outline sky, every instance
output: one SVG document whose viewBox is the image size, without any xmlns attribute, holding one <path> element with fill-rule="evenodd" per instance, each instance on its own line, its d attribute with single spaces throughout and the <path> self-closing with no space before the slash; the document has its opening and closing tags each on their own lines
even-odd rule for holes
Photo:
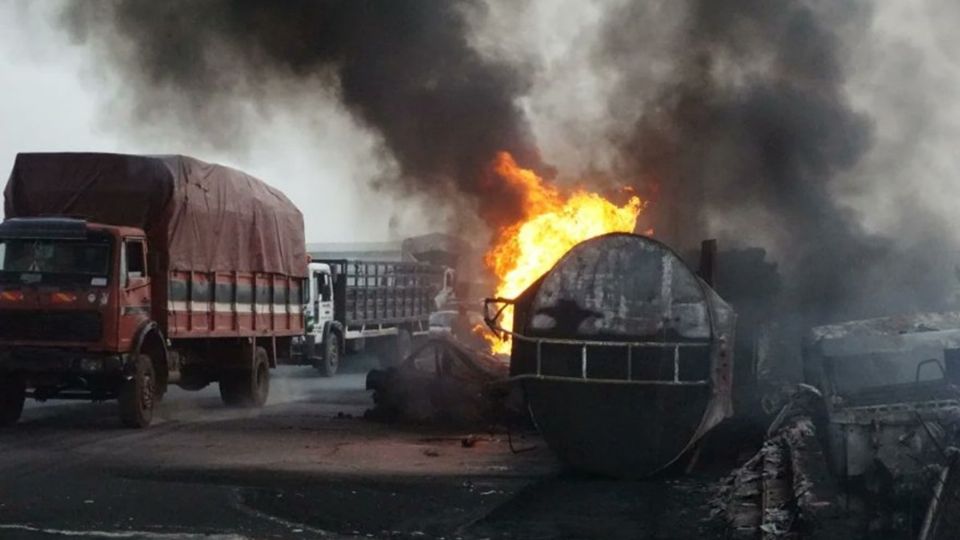
<svg viewBox="0 0 960 540">
<path fill-rule="evenodd" d="M 88 49 L 73 42 L 55 25 L 60 2 L 53 0 L 0 0 L 0 115 L 0 170 L 10 171 L 17 152 L 40 151 L 95 151 L 158 154 L 185 154 L 242 169 L 279 188 L 299 205 L 304 215 L 308 241 L 384 241 L 432 231 L 431 224 L 418 219 L 419 209 L 416 200 L 397 205 L 392 196 L 368 188 L 368 180 L 384 168 L 373 136 L 358 127 L 333 99 L 314 99 L 299 109 L 273 111 L 267 116 L 251 110 L 249 121 L 263 124 L 262 133 L 242 152 L 226 153 L 206 146 L 202 139 L 172 138 L 167 130 L 147 136 L 129 137 L 112 129 L 108 99 L 122 81 L 105 79 L 90 67 L 95 60 Z M 310 132 L 309 141 L 301 135 Z"/>
</svg>

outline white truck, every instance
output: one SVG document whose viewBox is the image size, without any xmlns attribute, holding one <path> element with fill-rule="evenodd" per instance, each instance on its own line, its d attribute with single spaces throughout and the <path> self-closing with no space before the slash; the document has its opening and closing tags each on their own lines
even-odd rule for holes
<svg viewBox="0 0 960 540">
<path fill-rule="evenodd" d="M 429 315 L 453 299 L 454 272 L 446 267 L 414 262 L 378 262 L 358 260 L 313 260 L 309 265 L 307 304 L 305 308 L 306 332 L 293 356 L 296 363 L 314 365 L 323 376 L 334 376 L 345 353 L 361 351 L 369 345 L 380 358 L 382 364 L 389 366 L 404 358 L 410 351 L 413 338 L 429 332 Z"/>
</svg>

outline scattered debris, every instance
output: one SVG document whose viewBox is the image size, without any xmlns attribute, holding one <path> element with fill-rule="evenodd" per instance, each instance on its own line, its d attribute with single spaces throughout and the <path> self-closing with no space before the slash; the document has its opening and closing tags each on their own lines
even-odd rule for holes
<svg viewBox="0 0 960 540">
<path fill-rule="evenodd" d="M 960 450 L 955 447 L 951 447 L 947 449 L 949 461 L 938 476 L 937 481 L 919 538 L 919 540 L 946 540 L 956 538 L 960 529 Z"/>
<path fill-rule="evenodd" d="M 374 407 L 364 414 L 369 419 L 391 422 L 398 421 L 418 423 L 446 423 L 458 425 L 477 425 L 503 422 L 521 410 L 519 398 L 515 397 L 516 405 L 511 404 L 511 392 L 507 381 L 507 365 L 490 355 L 467 347 L 450 335 L 438 334 L 431 337 L 411 354 L 400 366 L 384 370 L 374 369 L 367 374 L 366 388 L 373 391 Z M 474 440 L 463 445 L 472 447 Z"/>
<path fill-rule="evenodd" d="M 715 499 L 713 515 L 722 520 L 736 538 L 746 539 L 763 538 L 833 537 L 847 525 L 842 519 L 837 519 L 839 495 L 837 483 L 827 470 L 827 463 L 818 439 L 814 419 L 822 409 L 822 396 L 815 388 L 802 384 L 770 426 L 767 439 L 759 451 L 722 483 Z"/>
</svg>

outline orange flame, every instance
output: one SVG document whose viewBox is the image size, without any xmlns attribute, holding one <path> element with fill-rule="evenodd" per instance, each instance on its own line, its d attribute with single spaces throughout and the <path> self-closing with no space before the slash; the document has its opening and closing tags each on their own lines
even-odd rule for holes
<svg viewBox="0 0 960 540">
<path fill-rule="evenodd" d="M 514 186 L 522 193 L 525 218 L 501 230 L 494 245 L 486 255 L 486 262 L 499 280 L 494 296 L 505 298 L 515 298 L 555 264 L 571 248 L 582 241 L 611 232 L 633 232 L 639 214 L 644 206 L 639 197 L 633 195 L 624 206 L 618 206 L 595 193 L 577 190 L 566 196 L 557 188 L 548 184 L 531 170 L 520 168 L 509 153 L 500 152 L 495 160 L 494 171 L 505 181 Z M 510 352 L 510 338 L 490 337 L 492 352 L 506 354 Z M 509 308 L 501 315 L 500 326 L 505 329 L 513 330 L 513 311 Z"/>
</svg>

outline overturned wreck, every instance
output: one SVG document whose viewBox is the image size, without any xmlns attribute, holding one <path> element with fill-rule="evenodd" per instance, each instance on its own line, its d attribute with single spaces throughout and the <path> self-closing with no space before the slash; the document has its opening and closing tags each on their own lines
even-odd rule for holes
<svg viewBox="0 0 960 540">
<path fill-rule="evenodd" d="M 516 299 L 488 299 L 485 307 L 488 322 L 494 330 L 512 336 L 510 378 L 521 385 L 537 427 L 550 447 L 570 465 L 587 471 L 621 477 L 644 477 L 666 468 L 682 457 L 706 432 L 731 415 L 732 351 L 735 317 L 733 310 L 666 245 L 645 236 L 615 233 L 586 240 L 566 253 L 557 264 Z M 515 310 L 512 330 L 499 327 L 499 314 L 511 304 Z"/>
</svg>

